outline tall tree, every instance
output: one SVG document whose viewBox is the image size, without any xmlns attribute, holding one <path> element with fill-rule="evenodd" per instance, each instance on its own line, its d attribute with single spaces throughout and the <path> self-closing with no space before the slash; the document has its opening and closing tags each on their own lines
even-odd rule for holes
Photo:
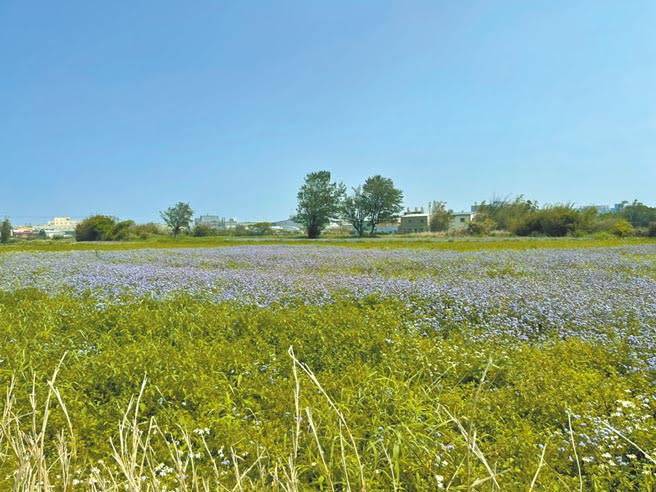
<svg viewBox="0 0 656 492">
<path fill-rule="evenodd" d="M 453 219 L 453 212 L 446 208 L 446 202 L 435 201 L 431 204 L 429 228 L 431 232 L 447 231 Z"/>
<path fill-rule="evenodd" d="M 2 243 L 8 243 L 11 235 L 11 225 L 9 220 L 5 218 L 0 228 L 0 242 Z"/>
<path fill-rule="evenodd" d="M 371 226 L 370 233 L 373 236 L 376 227 L 380 222 L 394 218 L 403 209 L 402 205 L 403 195 L 402 191 L 394 187 L 393 181 L 389 178 L 385 178 L 379 175 L 368 177 L 361 189 L 364 198 L 367 217 Z"/>
<path fill-rule="evenodd" d="M 648 227 L 650 222 L 656 221 L 656 208 L 650 207 L 634 199 L 633 204 L 625 206 L 619 213 L 619 216 L 625 219 L 635 227 Z"/>
<path fill-rule="evenodd" d="M 305 226 L 309 238 L 317 238 L 325 227 L 334 219 L 339 216 L 342 199 L 345 193 L 345 186 L 331 181 L 331 173 L 327 171 L 318 171 L 306 175 L 305 180 L 297 195 L 298 202 L 296 220 Z"/>
<path fill-rule="evenodd" d="M 177 204 L 160 213 L 161 218 L 162 218 L 173 233 L 175 238 L 184 229 L 189 229 L 191 219 L 193 215 L 193 211 L 188 203 L 178 202 Z"/>
<path fill-rule="evenodd" d="M 342 209 L 342 217 L 350 222 L 360 238 L 365 234 L 364 233 L 365 224 L 367 220 L 367 213 L 366 202 L 360 186 L 353 188 L 353 194 L 344 198 Z"/>
</svg>

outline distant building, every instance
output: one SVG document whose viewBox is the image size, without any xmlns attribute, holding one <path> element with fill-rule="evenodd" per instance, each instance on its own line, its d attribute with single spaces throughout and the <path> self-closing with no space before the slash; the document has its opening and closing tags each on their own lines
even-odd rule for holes
<svg viewBox="0 0 656 492">
<path fill-rule="evenodd" d="M 422 209 L 416 209 L 412 212 L 408 208 L 406 212 L 400 219 L 400 223 L 398 227 L 398 233 L 403 234 L 410 233 L 427 232 L 429 229 L 429 214 L 425 213 Z"/>
<path fill-rule="evenodd" d="M 449 230 L 457 230 L 466 228 L 471 221 L 474 214 L 470 212 L 466 212 L 462 211 L 462 212 L 453 213 L 451 222 L 449 225 Z"/>
<path fill-rule="evenodd" d="M 226 223 L 225 218 L 214 215 L 200 215 L 195 221 L 196 225 L 201 225 L 209 227 L 216 229 L 226 229 Z"/>
<path fill-rule="evenodd" d="M 74 230 L 72 231 L 64 230 L 60 229 L 46 228 L 47 229 L 42 229 L 43 233 L 48 239 L 59 238 L 69 238 L 74 236 Z"/>
<path fill-rule="evenodd" d="M 590 204 L 592 205 L 587 205 L 579 208 L 578 210 L 590 209 L 591 208 L 596 210 L 598 214 L 603 214 L 608 213 L 611 211 L 611 207 L 608 205 L 600 205 Z"/>
<path fill-rule="evenodd" d="M 61 237 L 73 237 L 75 233 L 75 229 L 79 222 L 71 219 L 70 217 L 63 217 L 59 216 L 54 218 L 46 223 L 46 224 L 35 226 L 36 229 L 43 232 L 47 238 Z"/>
<path fill-rule="evenodd" d="M 302 231 L 303 227 L 301 224 L 296 222 L 291 219 L 286 220 L 278 221 L 271 223 L 271 229 L 283 232 L 287 232 L 294 233 Z"/>
<path fill-rule="evenodd" d="M 387 222 L 376 225 L 376 233 L 381 234 L 394 234 L 399 232 L 399 224 L 395 222 Z"/>
<path fill-rule="evenodd" d="M 45 228 L 64 231 L 74 231 L 74 230 L 78 223 L 78 221 L 74 221 L 69 217 L 55 217 L 46 224 Z"/>
<path fill-rule="evenodd" d="M 622 201 L 621 203 L 617 203 L 613 205 L 612 212 L 614 213 L 618 213 L 629 205 L 629 202 L 627 201 Z"/>
<path fill-rule="evenodd" d="M 34 237 L 38 236 L 38 230 L 31 226 L 18 226 L 13 228 L 12 233 L 14 237 L 21 238 L 25 238 Z"/>
</svg>

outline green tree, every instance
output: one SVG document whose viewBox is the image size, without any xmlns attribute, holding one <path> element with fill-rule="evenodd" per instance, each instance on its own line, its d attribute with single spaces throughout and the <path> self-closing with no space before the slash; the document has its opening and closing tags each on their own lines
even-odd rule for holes
<svg viewBox="0 0 656 492">
<path fill-rule="evenodd" d="M 85 219 L 76 226 L 75 231 L 75 237 L 76 241 L 91 241 L 112 240 L 112 232 L 117 222 L 111 217 L 103 215 L 94 215 Z"/>
<path fill-rule="evenodd" d="M 305 227 L 309 238 L 317 238 L 329 223 L 340 215 L 342 199 L 345 193 L 345 186 L 331 181 L 331 173 L 327 171 L 318 171 L 306 175 L 305 180 L 297 195 L 297 213 L 295 219 Z"/>
<path fill-rule="evenodd" d="M 190 222 L 193 215 L 193 211 L 188 203 L 178 202 L 177 204 L 160 213 L 160 215 L 175 237 L 183 230 L 188 230 L 190 226 Z"/>
<path fill-rule="evenodd" d="M 656 208 L 650 207 L 636 200 L 634 200 L 632 204 L 626 206 L 619 211 L 618 215 L 622 218 L 627 220 L 634 227 L 648 227 L 650 222 L 656 221 Z"/>
<path fill-rule="evenodd" d="M 376 225 L 385 220 L 390 220 L 399 214 L 403 208 L 402 204 L 403 198 L 403 192 L 395 187 L 391 179 L 378 175 L 367 178 L 362 188 L 362 193 L 364 201 L 366 214 L 370 225 L 370 234 L 374 236 Z"/>
<path fill-rule="evenodd" d="M 4 244 L 9 242 L 9 240 L 11 236 L 11 226 L 10 222 L 6 217 L 0 228 L 0 242 Z"/>
<path fill-rule="evenodd" d="M 112 230 L 110 236 L 108 239 L 116 241 L 120 241 L 127 240 L 135 236 L 136 224 L 133 220 L 127 220 L 116 223 Z"/>
<path fill-rule="evenodd" d="M 476 206 L 476 212 L 473 221 L 481 224 L 485 223 L 489 225 L 483 228 L 484 230 L 489 226 L 493 229 L 505 230 L 515 233 L 520 224 L 523 225 L 532 213 L 537 210 L 537 203 L 530 200 L 525 200 L 523 196 L 519 195 L 514 200 L 493 198 L 490 203 L 483 202 Z M 476 224 L 473 228 L 477 228 Z"/>
<path fill-rule="evenodd" d="M 435 201 L 431 205 L 430 220 L 429 227 L 431 232 L 447 231 L 453 219 L 453 211 L 446 208 L 446 203 Z"/>
<path fill-rule="evenodd" d="M 364 235 L 364 229 L 367 218 L 366 202 L 360 186 L 353 188 L 353 194 L 344 198 L 342 206 L 342 218 L 350 222 L 360 238 Z"/>
</svg>

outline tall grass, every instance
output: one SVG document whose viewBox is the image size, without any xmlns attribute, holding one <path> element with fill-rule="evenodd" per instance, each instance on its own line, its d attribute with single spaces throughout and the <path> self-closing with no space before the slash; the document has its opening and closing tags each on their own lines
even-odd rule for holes
<svg viewBox="0 0 656 492">
<path fill-rule="evenodd" d="M 389 450 L 384 440 L 379 443 L 384 459 L 367 463 L 360 456 L 360 445 L 352 433 L 344 412 L 328 393 L 310 367 L 297 359 L 292 346 L 288 352 L 292 366 L 294 389 L 288 403 L 294 410 L 292 441 L 287 455 L 271 455 L 266 448 L 258 447 L 258 455 L 247 465 L 233 447 L 228 453 L 212 451 L 206 439 L 206 431 L 191 432 L 181 427 L 176 435 L 168 433 L 158 426 L 155 418 L 141 417 L 140 410 L 147 382 L 145 377 L 137 394 L 131 397 L 110 439 L 111 455 L 94 462 L 83 462 L 77 459 L 76 431 L 57 385 L 61 361 L 48 381 L 45 399 L 39 402 L 35 384 L 29 396 L 30 407 L 27 413 L 18 412 L 15 407 L 17 390 L 13 379 L 7 388 L 0 421 L 0 469 L 7 473 L 2 482 L 4 489 L 19 492 L 83 491 L 98 492 L 211 492 L 279 491 L 326 490 L 334 491 L 408 490 L 399 477 L 400 442 Z M 457 490 L 502 490 L 496 478 L 504 473 L 490 463 L 479 446 L 475 420 L 464 424 L 443 405 L 437 404 L 439 412 L 444 414 L 441 425 L 455 424 L 468 450 L 450 480 L 436 474 L 432 489 Z M 301 389 L 317 392 L 323 397 L 338 424 L 334 435 L 322 434 L 315 423 L 314 409 L 309 406 L 302 408 Z M 301 457 L 298 450 L 301 446 L 314 448 L 319 457 L 324 479 L 310 487 L 299 479 L 299 471 L 317 467 L 317 463 L 307 463 L 308 453 Z M 538 475 L 544 463 L 545 447 L 540 455 L 537 469 L 529 484 L 514 484 L 513 490 L 533 490 L 539 482 Z M 49 418 L 53 412 L 59 412 L 65 417 L 66 427 L 51 429 Z M 388 473 L 389 483 L 381 488 L 380 482 L 371 488 L 368 478 Z M 484 474 L 477 473 L 470 463 L 472 459 L 479 460 Z M 479 381 L 479 391 L 484 386 L 487 368 Z M 461 486 L 452 487 L 458 475 L 462 475 Z M 330 420 L 330 415 L 323 414 L 321 420 Z M 412 432 L 405 438 L 414 439 Z"/>
</svg>

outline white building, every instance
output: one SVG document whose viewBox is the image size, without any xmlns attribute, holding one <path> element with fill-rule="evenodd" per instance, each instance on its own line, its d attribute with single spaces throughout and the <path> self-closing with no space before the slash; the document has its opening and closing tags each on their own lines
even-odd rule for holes
<svg viewBox="0 0 656 492">
<path fill-rule="evenodd" d="M 463 211 L 463 212 L 452 213 L 452 219 L 449 225 L 449 229 L 450 231 L 454 230 L 458 230 L 466 228 L 471 221 L 473 217 L 472 213 Z"/>
<path fill-rule="evenodd" d="M 57 230 L 64 231 L 73 231 L 77 225 L 79 221 L 74 221 L 69 217 L 55 217 L 47 223 L 44 228 Z"/>
</svg>

